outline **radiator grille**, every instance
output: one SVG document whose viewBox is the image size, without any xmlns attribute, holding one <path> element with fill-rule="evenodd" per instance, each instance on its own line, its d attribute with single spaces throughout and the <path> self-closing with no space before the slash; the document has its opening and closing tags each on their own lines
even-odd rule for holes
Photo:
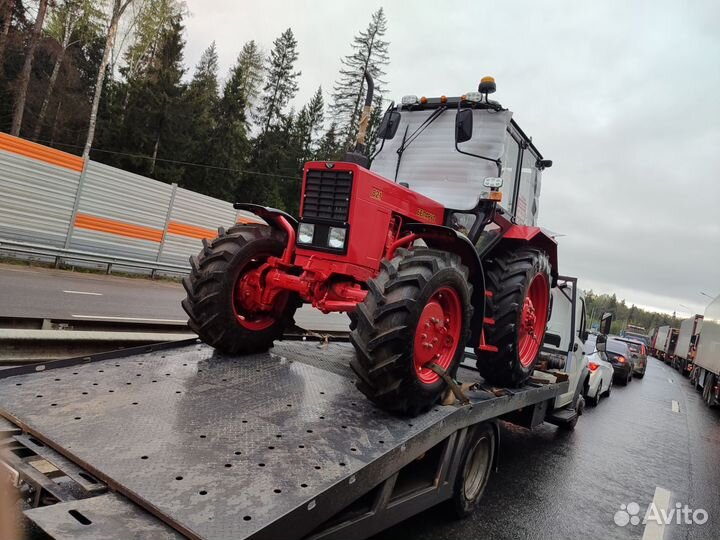
<svg viewBox="0 0 720 540">
<path fill-rule="evenodd" d="M 303 204 L 303 218 L 311 217 L 347 222 L 352 184 L 352 175 L 346 171 L 320 170 L 309 170 L 306 177 L 305 196 Z"/>
</svg>

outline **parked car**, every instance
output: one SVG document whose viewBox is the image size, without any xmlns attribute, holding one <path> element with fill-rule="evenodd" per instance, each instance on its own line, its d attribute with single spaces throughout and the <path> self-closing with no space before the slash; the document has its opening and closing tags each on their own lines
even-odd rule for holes
<svg viewBox="0 0 720 540">
<path fill-rule="evenodd" d="M 645 373 L 647 362 L 647 347 L 641 342 L 632 338 L 621 337 L 619 338 L 614 338 L 627 343 L 630 354 L 630 360 L 633 366 L 633 375 L 638 378 L 643 378 Z"/>
<path fill-rule="evenodd" d="M 605 348 L 605 354 L 607 361 L 611 363 L 614 371 L 614 379 L 620 384 L 624 386 L 632 381 L 633 373 L 633 368 L 630 351 L 627 343 L 617 338 L 613 337 L 608 339 Z"/>
<path fill-rule="evenodd" d="M 600 400 L 601 396 L 608 397 L 611 393 L 614 376 L 614 369 L 612 364 L 604 359 L 599 351 L 593 350 L 592 354 L 587 354 L 589 374 L 589 379 L 587 387 L 585 390 L 585 401 L 592 406 L 597 406 Z"/>
</svg>

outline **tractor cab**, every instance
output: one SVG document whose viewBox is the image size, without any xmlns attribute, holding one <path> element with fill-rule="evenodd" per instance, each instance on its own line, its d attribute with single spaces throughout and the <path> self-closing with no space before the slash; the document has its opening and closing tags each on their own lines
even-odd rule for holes
<svg viewBox="0 0 720 540">
<path fill-rule="evenodd" d="M 403 97 L 399 105 L 390 105 L 378 132 L 379 141 L 370 169 L 381 176 L 403 185 L 444 205 L 448 210 L 445 224 L 461 231 L 469 231 L 475 219 L 473 212 L 484 200 L 498 202 L 504 214 L 520 225 L 537 225 L 542 170 L 553 163 L 545 159 L 512 118 L 512 112 L 487 96 L 495 90 L 494 80 L 487 76 L 481 83 L 478 92 L 470 92 L 460 97 L 419 98 L 413 95 Z"/>
</svg>

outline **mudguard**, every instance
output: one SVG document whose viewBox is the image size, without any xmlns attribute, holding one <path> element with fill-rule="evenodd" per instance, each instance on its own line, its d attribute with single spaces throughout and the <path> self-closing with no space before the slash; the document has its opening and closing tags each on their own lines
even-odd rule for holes
<svg viewBox="0 0 720 540">
<path fill-rule="evenodd" d="M 293 228 L 297 230 L 298 226 L 298 220 L 291 215 L 281 210 L 270 207 L 249 203 L 234 203 L 233 207 L 238 210 L 243 210 L 254 214 L 266 221 L 269 225 L 282 231 L 284 231 L 277 218 L 281 216 L 283 217 L 291 224 Z"/>
</svg>

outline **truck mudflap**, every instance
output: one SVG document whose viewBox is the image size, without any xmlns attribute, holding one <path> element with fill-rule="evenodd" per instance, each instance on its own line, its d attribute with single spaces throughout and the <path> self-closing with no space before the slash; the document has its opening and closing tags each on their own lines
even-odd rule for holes
<svg viewBox="0 0 720 540">
<path fill-rule="evenodd" d="M 128 526 L 156 528 L 158 538 L 176 538 L 176 532 L 191 539 L 250 538 L 300 538 L 311 534 L 330 538 L 324 527 L 339 529 L 343 512 L 386 484 L 390 501 L 393 478 L 404 468 L 445 441 L 462 440 L 465 428 L 521 409 L 549 402 L 567 389 L 567 382 L 536 384 L 513 390 L 481 388 L 467 393 L 469 405 L 438 406 L 420 417 L 409 419 L 392 416 L 373 405 L 356 390 L 348 363 L 354 352 L 350 344 L 331 343 L 321 347 L 315 342 L 278 342 L 271 352 L 238 358 L 222 355 L 207 346 L 194 343 L 150 352 L 103 355 L 56 363 L 0 374 L 0 413 L 35 441 L 39 441 L 108 486 L 112 492 L 26 511 L 26 516 L 54 538 L 127 538 Z M 373 523 L 371 509 L 364 532 L 357 530 L 358 516 L 353 516 L 353 536 L 360 538 L 400 520 L 400 514 Z M 421 505 L 426 508 L 450 497 L 453 483 L 449 480 L 438 486 L 434 498 L 423 489 Z M 462 367 L 457 377 L 468 383 L 482 381 L 476 372 Z M 445 476 L 458 467 L 451 458 L 439 458 Z M 111 514 L 128 517 L 122 528 Z M 449 450 L 438 455 L 455 455 Z"/>
</svg>

